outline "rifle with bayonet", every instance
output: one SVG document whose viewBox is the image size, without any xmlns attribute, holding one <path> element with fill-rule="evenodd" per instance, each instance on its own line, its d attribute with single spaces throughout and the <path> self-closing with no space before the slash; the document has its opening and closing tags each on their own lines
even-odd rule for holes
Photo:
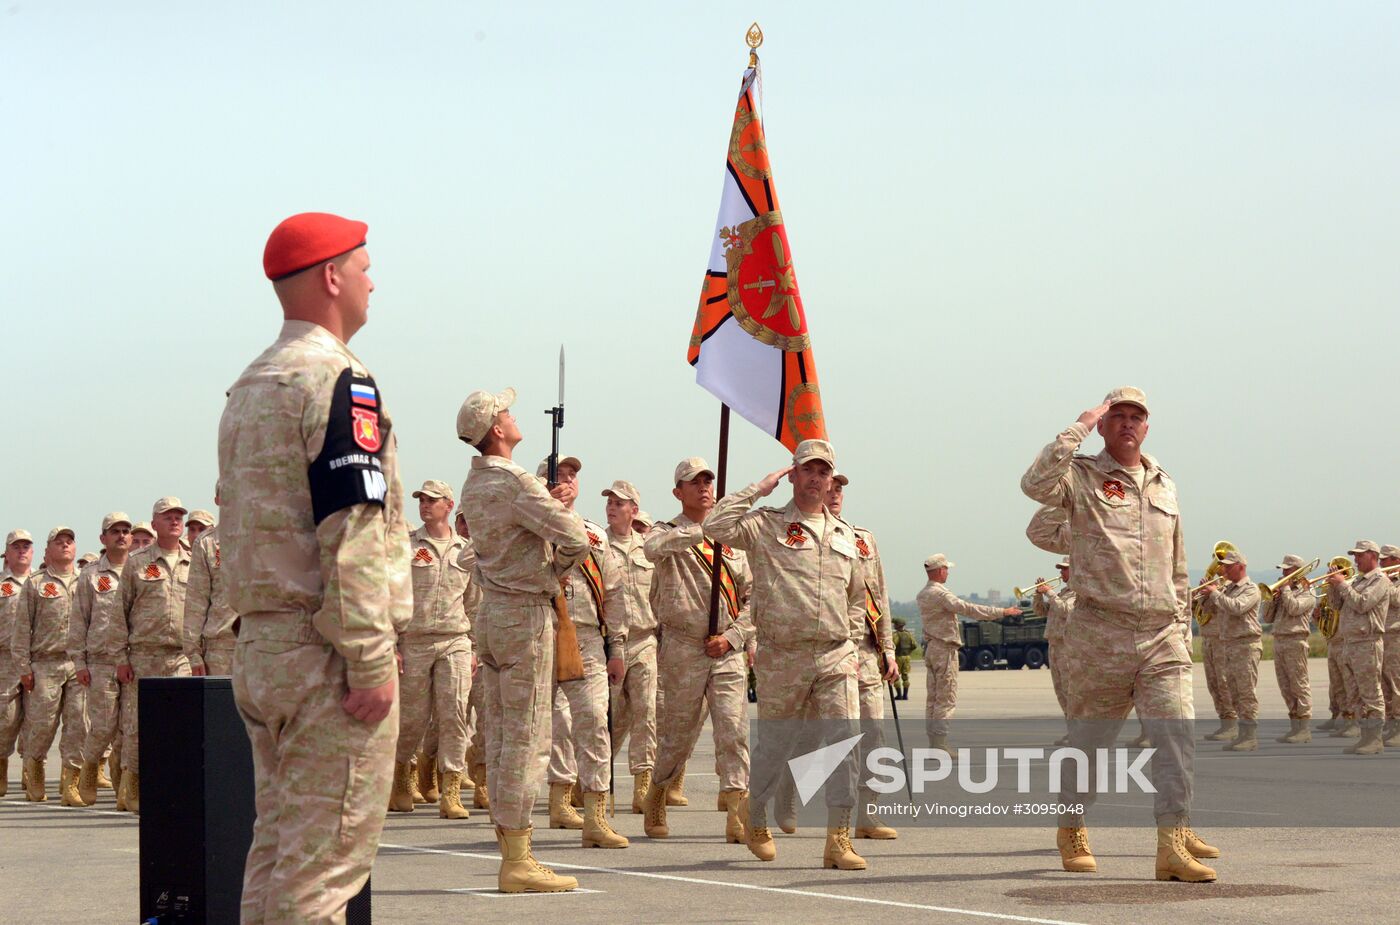
<svg viewBox="0 0 1400 925">
<path fill-rule="evenodd" d="M 568 613 L 567 604 L 562 587 L 565 579 L 561 578 L 561 590 L 552 601 L 557 620 L 555 639 L 555 679 L 559 682 L 581 679 L 585 676 L 581 653 L 574 625 Z M 544 412 L 551 416 L 552 428 L 551 452 L 547 461 L 547 485 L 552 490 L 558 483 L 559 433 L 564 424 L 564 404 L 565 364 L 564 349 L 561 344 L 559 362 L 558 404 Z"/>
</svg>

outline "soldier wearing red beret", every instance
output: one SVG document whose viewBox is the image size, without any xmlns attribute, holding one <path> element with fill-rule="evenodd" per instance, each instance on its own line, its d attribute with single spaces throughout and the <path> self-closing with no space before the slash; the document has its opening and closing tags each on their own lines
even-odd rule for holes
<svg viewBox="0 0 1400 925">
<path fill-rule="evenodd" d="M 285 320 L 279 338 L 247 368 L 230 390 L 219 433 L 221 550 L 229 603 L 242 619 L 233 664 L 235 698 L 253 745 L 258 814 L 243 881 L 243 922 L 345 922 L 345 904 L 362 888 L 375 857 L 387 807 L 398 726 L 396 637 L 412 616 L 407 534 L 392 426 L 375 379 L 345 344 L 365 324 L 371 292 L 365 224 L 324 213 L 303 213 L 279 223 L 267 241 L 262 265 L 281 303 Z"/>
</svg>

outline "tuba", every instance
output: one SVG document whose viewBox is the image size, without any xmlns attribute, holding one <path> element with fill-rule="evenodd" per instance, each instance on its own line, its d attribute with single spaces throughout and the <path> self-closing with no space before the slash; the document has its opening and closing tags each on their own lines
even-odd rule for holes
<svg viewBox="0 0 1400 925">
<path fill-rule="evenodd" d="M 1340 610 L 1331 603 L 1329 595 L 1325 586 L 1321 590 L 1318 606 L 1317 624 L 1324 637 L 1332 639 L 1339 629 Z M 1338 556 L 1328 562 L 1329 574 L 1340 572 L 1347 581 L 1354 577 L 1355 567 L 1347 556 Z M 1324 585 L 1325 576 L 1313 581 L 1312 586 Z"/>
<path fill-rule="evenodd" d="M 1225 579 L 1221 559 L 1230 552 L 1239 552 L 1235 546 L 1227 541 L 1221 541 L 1216 543 L 1212 555 L 1212 560 L 1205 573 L 1206 585 L 1217 584 Z M 1205 595 L 1192 602 L 1192 611 L 1198 625 L 1203 627 L 1209 623 L 1213 616 L 1213 612 L 1204 608 Z"/>
</svg>

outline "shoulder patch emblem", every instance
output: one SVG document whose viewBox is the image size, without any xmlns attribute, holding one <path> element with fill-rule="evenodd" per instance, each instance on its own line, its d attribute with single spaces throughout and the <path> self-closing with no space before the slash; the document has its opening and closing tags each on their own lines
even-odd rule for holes
<svg viewBox="0 0 1400 925">
<path fill-rule="evenodd" d="M 1116 498 L 1121 500 L 1125 499 L 1125 489 L 1123 484 L 1120 480 L 1114 479 L 1108 479 L 1103 482 L 1102 491 L 1105 498 Z"/>
<path fill-rule="evenodd" d="M 372 453 L 378 452 L 382 445 L 382 436 L 379 426 L 379 415 L 377 410 L 356 406 L 352 406 L 350 410 L 352 418 L 352 436 L 356 445 L 367 452 Z"/>
<path fill-rule="evenodd" d="M 57 598 L 59 594 L 57 587 L 54 583 L 48 582 L 44 584 L 41 594 L 44 598 Z"/>
<path fill-rule="evenodd" d="M 415 551 L 414 560 L 430 564 L 434 561 L 432 553 L 427 547 L 420 547 Z"/>
<path fill-rule="evenodd" d="M 785 543 L 791 547 L 796 547 L 806 543 L 808 539 L 804 532 L 800 523 L 795 522 L 788 524 Z"/>
<path fill-rule="evenodd" d="M 100 592 L 106 592 L 112 590 L 113 584 L 110 577 L 105 575 L 100 577 L 96 583 L 96 590 Z"/>
</svg>

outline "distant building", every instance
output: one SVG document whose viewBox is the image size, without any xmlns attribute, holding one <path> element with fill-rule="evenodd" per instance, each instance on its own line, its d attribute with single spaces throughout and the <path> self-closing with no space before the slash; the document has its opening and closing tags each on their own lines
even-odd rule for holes
<svg viewBox="0 0 1400 925">
<path fill-rule="evenodd" d="M 1002 601 L 1002 594 L 1000 590 L 996 589 L 990 589 L 988 592 L 988 599 L 995 604 Z"/>
</svg>

